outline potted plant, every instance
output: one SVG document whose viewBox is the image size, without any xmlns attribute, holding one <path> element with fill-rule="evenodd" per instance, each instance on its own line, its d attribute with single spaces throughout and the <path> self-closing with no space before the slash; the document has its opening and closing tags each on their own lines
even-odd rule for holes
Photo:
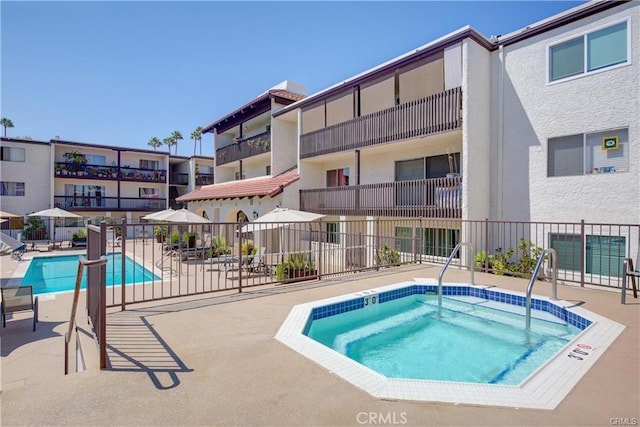
<svg viewBox="0 0 640 427">
<path fill-rule="evenodd" d="M 197 234 L 194 230 L 189 232 L 185 232 L 183 236 L 183 242 L 187 243 L 187 247 L 190 248 L 195 248 L 196 246 L 196 242 Z"/>
<path fill-rule="evenodd" d="M 227 244 L 226 240 L 224 236 L 214 236 L 212 239 L 212 244 L 209 255 L 211 257 L 218 257 L 222 255 L 231 254 L 231 248 Z"/>
<path fill-rule="evenodd" d="M 81 228 L 72 234 L 72 247 L 81 246 L 86 246 L 87 244 L 87 235 L 86 230 L 85 228 Z"/>
<path fill-rule="evenodd" d="M 305 253 L 295 253 L 289 255 L 286 263 L 284 264 L 282 274 L 289 279 L 298 279 L 308 277 L 317 276 L 317 271 L 313 263 Z"/>
<path fill-rule="evenodd" d="M 158 225 L 160 226 L 154 226 L 153 231 L 154 236 L 156 237 L 156 241 L 159 243 L 163 243 L 168 234 L 167 227 L 163 225 Z"/>
</svg>

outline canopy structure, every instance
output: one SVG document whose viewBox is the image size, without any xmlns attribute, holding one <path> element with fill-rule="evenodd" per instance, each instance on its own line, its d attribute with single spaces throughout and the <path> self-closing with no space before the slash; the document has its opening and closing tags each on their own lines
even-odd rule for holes
<svg viewBox="0 0 640 427">
<path fill-rule="evenodd" d="M 141 217 L 142 219 L 149 220 L 162 221 L 164 217 L 176 212 L 174 209 L 170 208 L 164 210 L 145 215 L 145 216 Z"/>
<path fill-rule="evenodd" d="M 242 226 L 242 232 L 248 232 L 256 230 L 264 230 L 289 226 L 291 223 L 300 222 L 311 222 L 319 219 L 325 216 L 325 215 L 285 208 L 275 208 L 246 225 Z M 260 226 L 256 226 L 253 224 L 260 224 Z"/>
<path fill-rule="evenodd" d="M 177 223 L 208 223 L 212 222 L 188 210 L 183 208 L 184 209 L 176 210 L 166 215 L 161 216 L 161 218 L 155 220 Z"/>
<path fill-rule="evenodd" d="M 53 242 L 55 242 L 55 236 L 56 232 L 55 219 L 62 218 L 82 218 L 82 216 L 76 214 L 56 207 L 57 208 L 52 208 L 32 213 L 26 216 L 33 217 L 46 217 L 54 219 L 54 223 L 52 228 L 53 230 Z"/>
</svg>

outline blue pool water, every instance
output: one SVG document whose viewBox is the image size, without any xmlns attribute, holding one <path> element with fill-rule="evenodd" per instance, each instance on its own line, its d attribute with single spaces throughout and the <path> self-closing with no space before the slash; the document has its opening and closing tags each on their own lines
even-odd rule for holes
<svg viewBox="0 0 640 427">
<path fill-rule="evenodd" d="M 531 331 L 525 331 L 525 316 L 515 313 L 512 305 L 492 301 L 490 305 L 472 297 L 444 297 L 442 311 L 438 315 L 437 296 L 412 295 L 383 303 L 314 320 L 308 325 L 306 334 L 311 338 L 360 363 L 390 378 L 404 378 L 514 385 L 518 384 L 572 340 L 581 330 L 550 315 L 548 320 L 533 318 Z"/>
<path fill-rule="evenodd" d="M 22 285 L 33 285 L 34 293 L 39 294 L 74 290 L 78 266 L 79 255 L 67 255 L 63 256 L 34 257 L 22 281 Z M 154 280 L 160 280 L 157 276 L 127 256 L 125 262 L 125 284 L 144 282 Z M 112 253 L 107 255 L 108 259 L 106 270 L 106 286 L 118 285 L 122 282 L 122 253 Z M 86 278 L 87 268 L 83 271 L 82 288 L 86 288 Z"/>
</svg>

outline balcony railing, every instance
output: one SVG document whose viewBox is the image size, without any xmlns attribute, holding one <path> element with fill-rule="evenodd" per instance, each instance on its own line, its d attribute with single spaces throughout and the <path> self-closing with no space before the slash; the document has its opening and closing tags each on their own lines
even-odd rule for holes
<svg viewBox="0 0 640 427">
<path fill-rule="evenodd" d="M 171 173 L 170 176 L 170 185 L 188 185 L 189 177 L 188 173 Z"/>
<path fill-rule="evenodd" d="M 461 218 L 462 194 L 462 176 L 447 178 L 439 178 L 371 184 L 355 186 L 348 186 L 300 190 L 300 210 L 329 215 L 393 216 L 403 217 L 448 218 Z"/>
<path fill-rule="evenodd" d="M 87 211 L 115 211 L 119 210 L 130 211 L 136 211 L 159 210 L 165 209 L 167 202 L 166 198 L 144 198 L 110 197 L 92 196 L 88 197 L 78 196 L 54 196 L 54 202 L 55 206 L 72 211 L 76 210 Z"/>
<path fill-rule="evenodd" d="M 166 170 L 159 170 L 147 169 L 101 165 L 81 164 L 70 162 L 55 162 L 55 176 L 62 178 L 75 178 L 88 179 L 111 180 L 133 181 L 154 182 L 162 183 L 166 182 Z"/>
<path fill-rule="evenodd" d="M 196 185 L 209 185 L 214 183 L 214 178 L 213 174 L 204 174 L 200 173 L 196 178 Z"/>
<path fill-rule="evenodd" d="M 341 123 L 301 135 L 300 140 L 300 157 L 305 158 L 363 147 L 381 144 L 448 131 L 459 129 L 461 125 L 462 92 L 460 86 L 423 98 L 363 116 Z"/>
<path fill-rule="evenodd" d="M 237 142 L 225 147 L 216 150 L 216 164 L 220 165 L 247 158 L 252 156 L 269 152 L 271 148 L 270 131 L 266 131 L 266 132 L 246 138 L 238 140 Z"/>
</svg>

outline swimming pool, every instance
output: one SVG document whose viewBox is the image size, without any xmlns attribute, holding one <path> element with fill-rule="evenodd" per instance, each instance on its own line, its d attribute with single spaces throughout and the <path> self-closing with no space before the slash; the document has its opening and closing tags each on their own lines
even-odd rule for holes
<svg viewBox="0 0 640 427">
<path fill-rule="evenodd" d="M 65 255 L 63 256 L 56 256 L 34 257 L 31 262 L 22 280 L 22 285 L 32 285 L 35 294 L 41 294 L 74 290 L 78 265 L 79 255 Z M 125 256 L 125 284 L 145 282 L 153 280 L 160 280 L 157 276 L 130 258 Z M 106 270 L 106 286 L 120 285 L 122 281 L 122 253 L 112 253 L 107 255 L 108 259 Z M 84 270 L 81 288 L 86 288 L 86 277 L 87 269 Z"/>
<path fill-rule="evenodd" d="M 436 291 L 438 285 L 432 278 L 415 280 L 299 305 L 292 309 L 276 335 L 276 339 L 335 374 L 372 395 L 381 398 L 546 409 L 555 408 L 623 330 L 624 326 L 568 302 L 540 296 L 533 296 L 531 331 L 525 331 L 525 294 L 492 287 L 450 283 L 443 286 L 443 309 L 438 311 Z"/>
</svg>

